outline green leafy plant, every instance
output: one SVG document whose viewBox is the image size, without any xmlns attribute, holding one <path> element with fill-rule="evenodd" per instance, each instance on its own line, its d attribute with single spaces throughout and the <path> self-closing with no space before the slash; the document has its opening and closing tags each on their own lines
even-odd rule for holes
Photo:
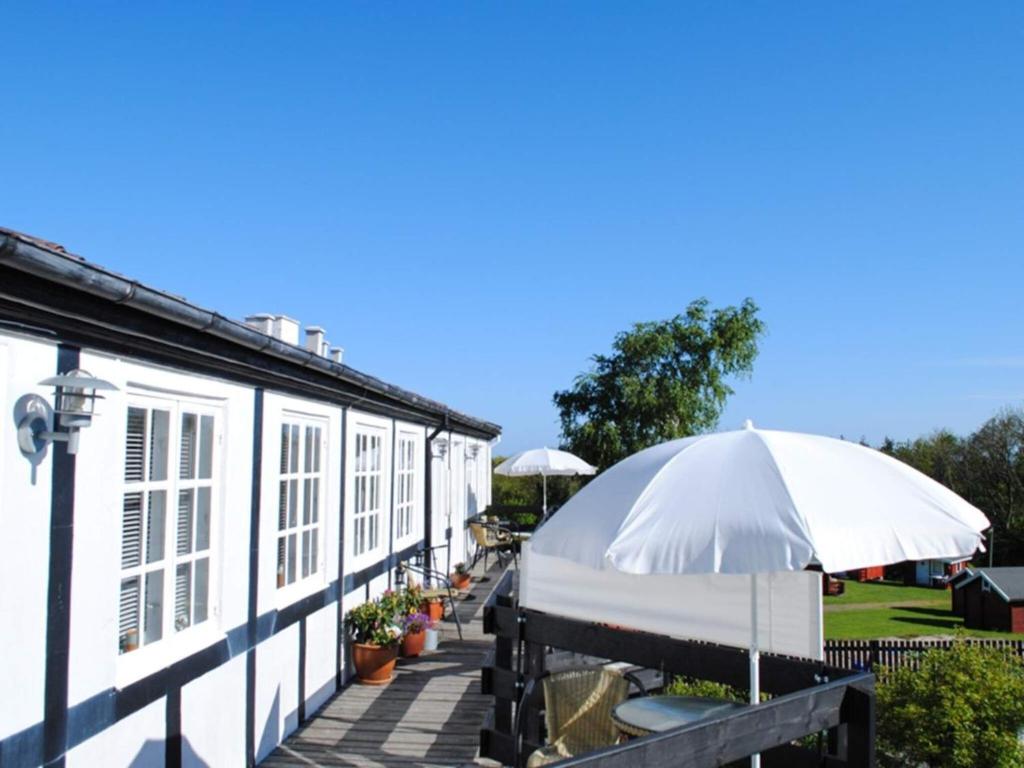
<svg viewBox="0 0 1024 768">
<path fill-rule="evenodd" d="M 402 628 L 396 621 L 396 615 L 390 606 L 385 606 L 382 599 L 367 602 L 350 610 L 346 616 L 346 622 L 355 642 L 360 643 L 381 646 L 389 646 L 397 644 L 401 639 L 403 632 Z"/>
<path fill-rule="evenodd" d="M 919 668 L 879 669 L 877 729 L 880 764 L 888 766 L 915 766 L 926 764 L 932 768 L 1007 768 L 1024 765 L 1024 751 L 1018 741 L 1018 732 L 1024 725 L 1024 666 L 1018 658 L 1002 650 L 972 645 L 959 638 L 950 650 L 931 650 L 922 654 Z"/>
<path fill-rule="evenodd" d="M 464 562 L 459 562 L 454 565 L 454 573 L 460 576 L 464 576 L 469 574 L 469 570 Z"/>
<path fill-rule="evenodd" d="M 401 594 L 401 598 L 400 613 L 404 615 L 419 613 L 422 605 L 424 601 L 422 588 L 417 585 L 413 585 L 404 590 Z"/>
<path fill-rule="evenodd" d="M 745 692 L 725 684 L 713 681 L 681 676 L 676 676 L 664 689 L 664 694 L 669 695 L 692 696 L 739 701 L 737 702 L 746 703 L 746 696 Z"/>
</svg>

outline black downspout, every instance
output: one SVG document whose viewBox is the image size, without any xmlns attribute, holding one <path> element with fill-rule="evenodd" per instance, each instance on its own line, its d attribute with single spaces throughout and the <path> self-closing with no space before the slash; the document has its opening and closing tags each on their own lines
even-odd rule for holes
<svg viewBox="0 0 1024 768">
<path fill-rule="evenodd" d="M 426 468 L 425 477 L 425 521 L 424 544 L 428 568 L 432 567 L 431 557 L 432 539 L 432 479 L 433 455 L 432 442 L 440 433 L 448 428 L 448 414 L 445 413 L 443 420 L 427 438 L 425 446 L 425 464 Z"/>
</svg>

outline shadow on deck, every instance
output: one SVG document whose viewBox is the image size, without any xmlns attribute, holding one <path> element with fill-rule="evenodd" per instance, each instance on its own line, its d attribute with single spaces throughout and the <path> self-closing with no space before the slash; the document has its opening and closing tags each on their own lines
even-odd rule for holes
<svg viewBox="0 0 1024 768">
<path fill-rule="evenodd" d="M 454 621 L 447 620 L 442 624 L 443 638 L 438 651 L 413 659 L 401 659 L 392 683 L 381 688 L 353 683 L 342 689 L 260 764 L 268 768 L 292 768 L 299 766 L 460 766 L 476 764 L 480 729 L 492 698 L 480 693 L 480 671 L 484 655 L 494 644 L 482 631 L 482 609 L 487 596 L 499 579 L 502 570 L 493 566 L 486 575 L 479 566 L 473 576 L 489 576 L 485 582 L 474 580 L 468 599 L 460 600 L 457 609 L 463 625 L 464 641 L 459 641 Z"/>
</svg>

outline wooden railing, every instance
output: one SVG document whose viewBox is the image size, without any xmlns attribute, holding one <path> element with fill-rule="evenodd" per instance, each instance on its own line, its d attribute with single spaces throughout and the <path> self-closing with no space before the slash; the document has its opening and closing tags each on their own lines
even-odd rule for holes
<svg viewBox="0 0 1024 768">
<path fill-rule="evenodd" d="M 877 665 L 890 668 L 907 667 L 916 669 L 923 653 L 930 650 L 948 650 L 956 640 L 922 640 L 909 639 L 905 640 L 827 640 L 824 647 L 826 663 L 833 666 L 857 670 L 871 670 Z M 1024 658 L 1024 640 L 1016 640 L 997 638 L 966 638 L 962 641 L 970 644 L 1006 650 Z"/>
<path fill-rule="evenodd" d="M 763 654 L 761 660 L 761 688 L 772 697 L 759 705 L 563 761 L 564 766 L 721 766 L 759 751 L 764 766 L 832 766 L 874 766 L 874 677 L 869 673 L 841 669 L 817 662 Z M 484 607 L 484 630 L 495 635 L 495 647 L 486 659 L 482 675 L 482 692 L 494 696 L 494 705 L 481 731 L 481 755 L 509 765 L 524 765 L 527 757 L 544 742 L 542 686 L 526 685 L 544 674 L 548 646 L 602 659 L 611 659 L 662 671 L 665 677 L 681 675 L 713 680 L 740 688 L 748 685 L 748 659 L 744 650 L 599 625 L 517 607 L 512 593 L 511 571 L 499 581 Z M 517 717 L 516 712 L 526 688 L 534 690 Z M 521 733 L 515 733 L 515 721 L 521 721 Z M 827 738 L 813 738 L 827 732 Z"/>
</svg>

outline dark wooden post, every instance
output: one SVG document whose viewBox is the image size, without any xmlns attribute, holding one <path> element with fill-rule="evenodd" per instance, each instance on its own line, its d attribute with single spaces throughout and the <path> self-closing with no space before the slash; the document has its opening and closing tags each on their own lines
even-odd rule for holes
<svg viewBox="0 0 1024 768">
<path fill-rule="evenodd" d="M 848 688 L 841 707 L 841 717 L 845 724 L 845 755 L 848 765 L 852 768 L 876 768 L 875 745 L 876 733 L 875 718 L 876 700 L 874 686 L 874 678 L 868 680 L 852 683 Z"/>
<path fill-rule="evenodd" d="M 532 679 L 536 680 L 544 674 L 546 663 L 546 645 L 527 642 L 525 646 L 525 663 L 524 676 L 526 680 Z M 525 724 L 523 737 L 524 743 L 535 744 L 543 744 L 542 740 L 540 710 L 536 705 L 531 703 L 524 714 L 525 718 Z M 521 755 L 524 764 L 529 755 Z"/>
</svg>

